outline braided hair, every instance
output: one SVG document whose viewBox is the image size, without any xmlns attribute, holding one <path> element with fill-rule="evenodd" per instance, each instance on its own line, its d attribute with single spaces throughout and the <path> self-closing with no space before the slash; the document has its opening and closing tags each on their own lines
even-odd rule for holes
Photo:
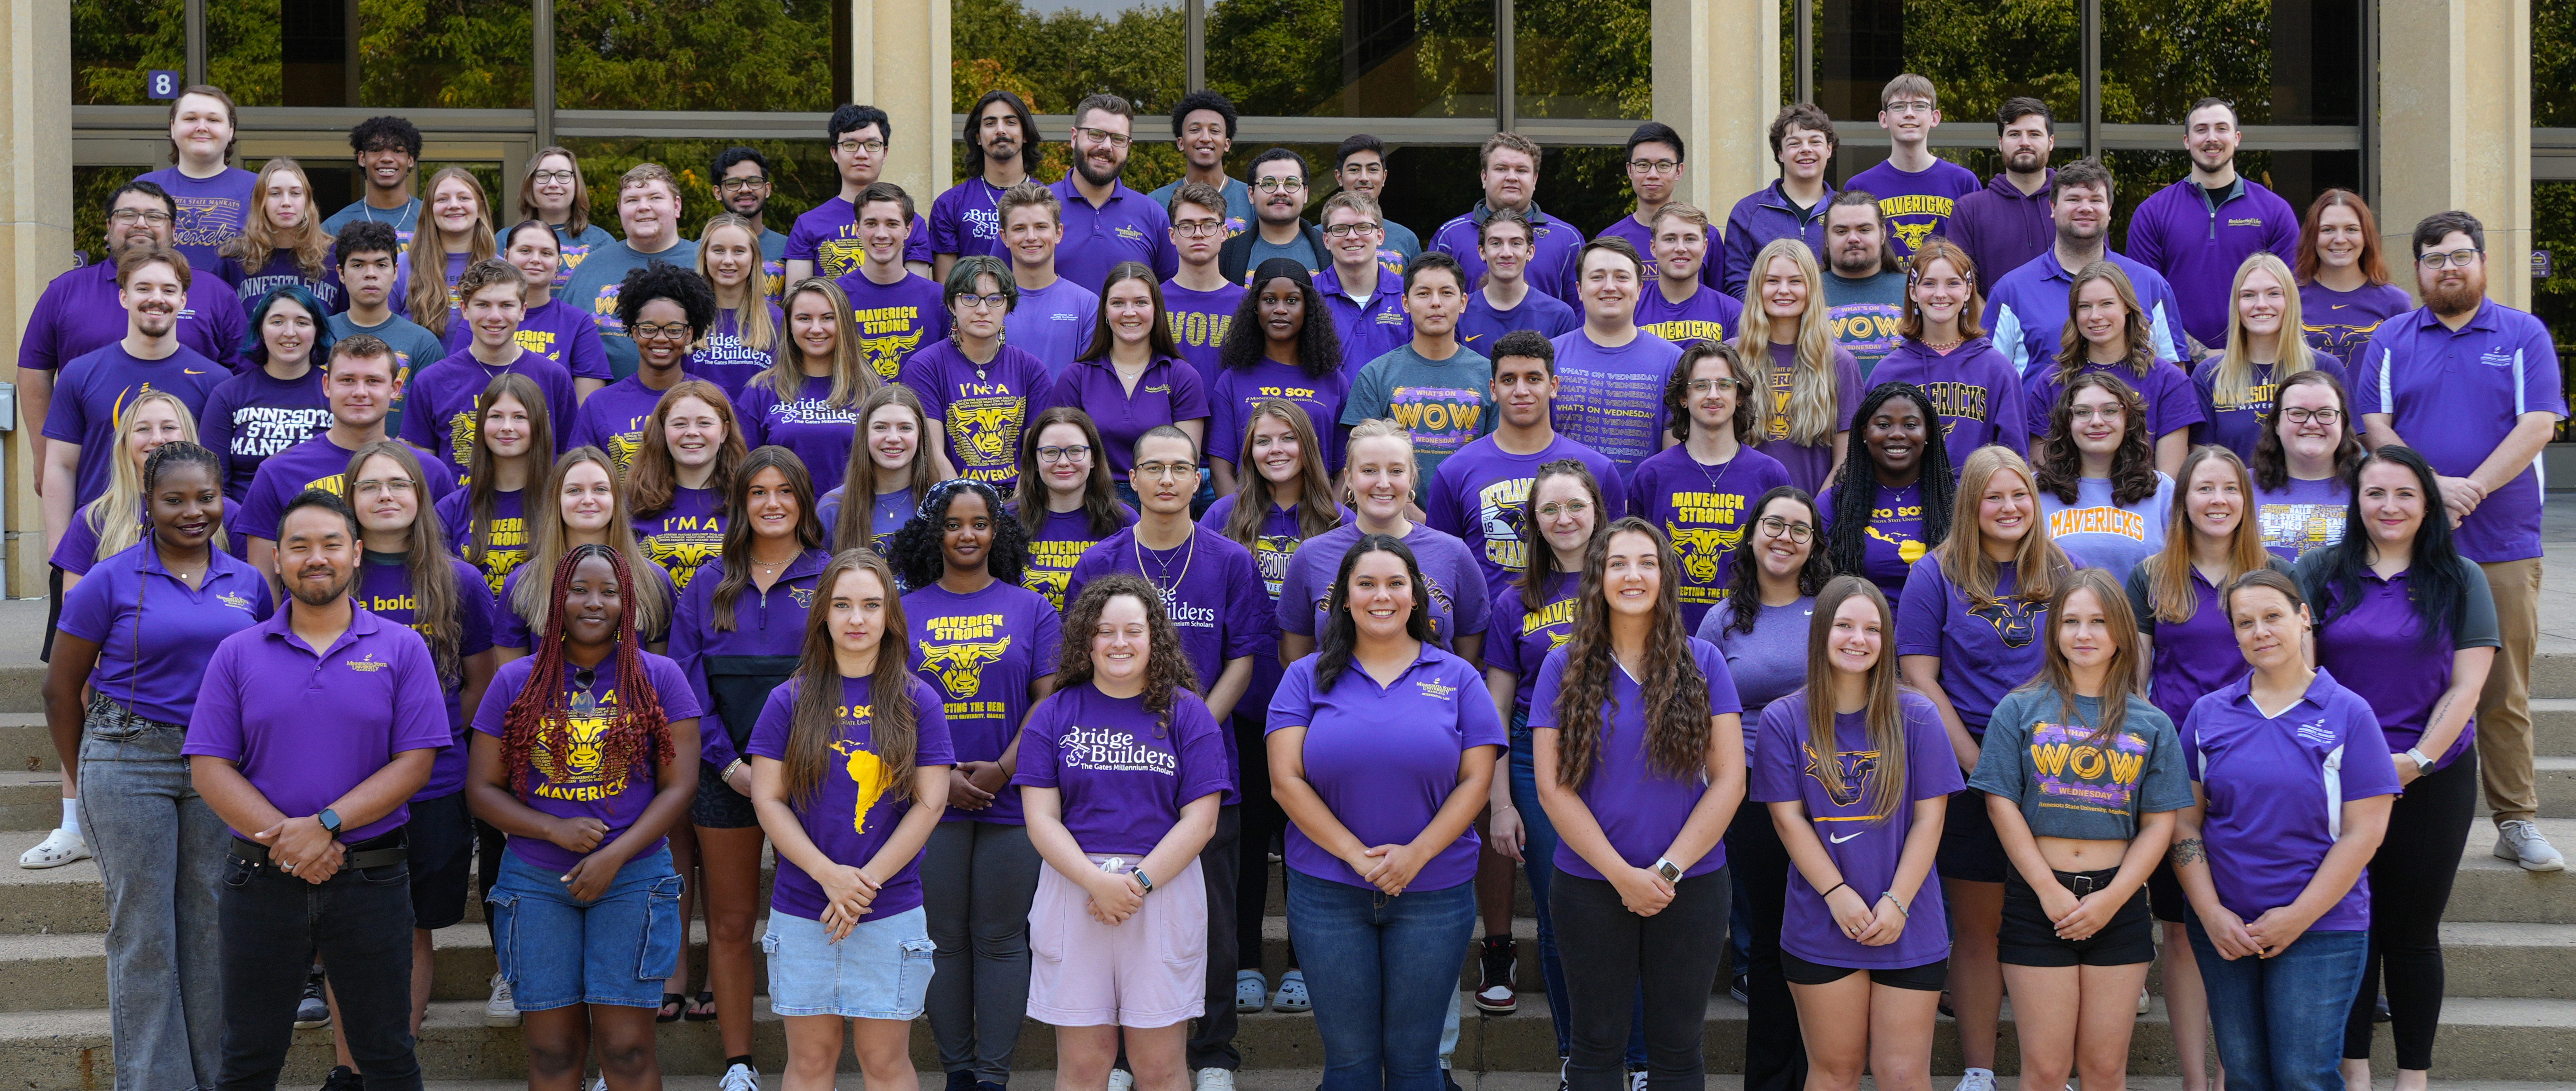
<svg viewBox="0 0 2576 1091">
<path fill-rule="evenodd" d="M 1015 585 L 1021 584 L 1029 555 L 1027 539 L 1017 520 L 1006 512 L 998 492 L 986 482 L 954 477 L 933 486 L 912 517 L 888 540 L 887 559 L 905 588 L 921 588 L 937 582 L 945 575 L 944 522 L 949 508 L 960 494 L 972 493 L 981 497 L 987 505 L 993 541 L 986 551 L 985 569 L 993 579 Z"/>
<path fill-rule="evenodd" d="M 598 544 L 585 544 L 568 550 L 552 574 L 545 635 L 536 641 L 532 668 L 504 714 L 503 757 L 515 793 L 525 796 L 536 750 L 562 754 L 571 746 L 569 698 L 564 686 L 568 610 L 562 609 L 572 575 L 583 560 L 602 559 L 612 568 L 620 599 L 615 651 L 617 704 L 599 738 L 601 770 L 634 770 L 673 762 L 674 746 L 660 698 L 647 672 L 632 603 L 636 596 L 634 575 L 622 551 Z"/>
<path fill-rule="evenodd" d="M 1885 402 L 1900 398 L 1910 401 L 1920 411 L 1926 426 L 1926 445 L 1918 457 L 1918 482 L 1922 495 L 1922 528 L 1920 539 L 1927 551 L 1947 538 L 1955 508 L 1956 474 L 1947 453 L 1943 425 L 1927 393 L 1913 383 L 1887 382 L 1869 389 L 1853 418 L 1856 423 L 1868 422 Z M 1832 489 L 1834 502 L 1824 530 L 1825 549 L 1836 572 L 1859 573 L 1864 570 L 1868 529 L 1879 485 L 1876 463 L 1865 457 L 1845 459 Z"/>
</svg>

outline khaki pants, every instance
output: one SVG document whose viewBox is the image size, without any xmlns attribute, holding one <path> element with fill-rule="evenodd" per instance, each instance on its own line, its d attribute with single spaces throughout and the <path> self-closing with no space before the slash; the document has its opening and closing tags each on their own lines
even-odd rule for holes
<svg viewBox="0 0 2576 1091">
<path fill-rule="evenodd" d="M 2481 564 L 2492 592 L 2502 644 L 2481 694 L 2477 711 L 2477 746 L 2485 794 L 2495 822 L 2536 817 L 2533 726 L 2530 711 L 2530 681 L 2537 630 L 2537 598 L 2542 582 L 2542 559 L 2529 559 Z"/>
</svg>

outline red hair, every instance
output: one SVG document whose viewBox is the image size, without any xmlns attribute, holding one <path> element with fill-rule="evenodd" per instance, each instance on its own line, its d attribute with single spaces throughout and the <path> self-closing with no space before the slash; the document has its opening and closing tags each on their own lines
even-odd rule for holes
<svg viewBox="0 0 2576 1091">
<path fill-rule="evenodd" d="M 567 618 L 564 600 L 571 575 L 581 561 L 594 557 L 605 558 L 613 570 L 622 607 L 617 629 L 615 693 L 621 695 L 600 738 L 600 770 L 635 771 L 649 754 L 652 767 L 674 761 L 674 747 L 662 705 L 646 671 L 632 607 L 634 582 L 631 569 L 619 550 L 589 543 L 567 552 L 553 574 L 546 632 L 535 643 L 532 670 L 504 714 L 503 756 L 514 792 L 526 795 L 535 751 L 542 745 L 548 752 L 561 754 L 570 746 L 570 709 L 563 683 Z"/>
</svg>

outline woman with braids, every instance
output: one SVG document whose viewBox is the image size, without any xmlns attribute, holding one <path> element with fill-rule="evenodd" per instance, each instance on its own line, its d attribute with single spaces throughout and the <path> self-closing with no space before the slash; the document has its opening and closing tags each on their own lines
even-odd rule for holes
<svg viewBox="0 0 2576 1091">
<path fill-rule="evenodd" d="M 2126 1074 L 2137 1003 L 2156 953 L 2145 885 L 2170 846 L 2175 813 L 2193 804 L 2173 723 L 2143 695 L 2142 650 L 2127 596 L 2107 571 L 2077 571 L 2051 600 L 2042 671 L 1996 706 L 1970 786 L 1979 790 L 2010 861 L 1998 953 L 2015 1006 L 2022 1064 L 2036 1086 L 2063 1086 L 2075 1075 L 2097 1088 L 2120 1086 Z"/>
<path fill-rule="evenodd" d="M 643 446 L 650 422 L 666 394 L 686 379 L 690 344 L 714 321 L 715 305 L 712 290 L 694 273 L 660 261 L 629 270 L 619 286 L 616 317 L 636 346 L 637 372 L 588 394 L 581 401 L 565 441 L 567 447 L 596 446 L 608 452 L 622 476 L 630 471 Z"/>
<path fill-rule="evenodd" d="M 2190 447 L 2188 430 L 2206 420 L 2196 388 L 2181 368 L 2156 358 L 2149 317 L 2125 272 L 2107 261 L 2095 261 L 2074 274 L 2069 291 L 2068 313 L 2057 358 L 2025 378 L 2026 417 L 2033 436 L 2033 462 L 2045 464 L 2048 457 L 2039 452 L 2044 440 L 2063 434 L 2064 423 L 2055 410 L 2078 377 L 2090 375 L 2112 375 L 2137 394 L 2142 406 L 2128 421 L 2146 440 L 2151 468 L 2168 473 L 2176 471 Z"/>
<path fill-rule="evenodd" d="M 527 559 L 530 540 L 526 501 L 530 488 L 541 488 L 555 448 L 548 408 L 540 386 L 524 375 L 510 374 L 496 377 L 475 402 L 478 425 L 468 464 L 468 480 L 434 505 L 441 525 L 450 534 L 452 550 L 477 568 L 490 595 L 498 596 L 508 575 Z"/>
<path fill-rule="evenodd" d="M 1946 538 L 1955 503 L 1956 481 L 1941 422 L 1925 390 L 1910 383 L 1883 383 L 1868 391 L 1854 419 L 1859 458 L 1844 461 L 1834 485 L 1816 499 L 1826 516 L 1825 549 L 1837 572 L 1863 575 L 1893 602 L 1899 602 L 1912 565 Z"/>
<path fill-rule="evenodd" d="M 697 570 L 722 550 L 731 512 L 726 504 L 748 454 L 731 406 L 714 384 L 700 379 L 684 379 L 663 394 L 644 423 L 635 460 L 625 475 L 635 532 L 648 557 L 666 570 L 678 587 L 685 590 Z"/>
<path fill-rule="evenodd" d="M 688 827 L 674 830 L 675 860 L 686 886 L 681 905 L 685 916 L 690 896 L 703 892 L 709 934 L 708 987 L 683 1004 L 682 994 L 666 993 L 657 1020 L 719 1021 L 728 1080 L 737 1065 L 757 1081 L 752 1065 L 753 927 L 760 899 L 761 832 L 751 798 L 752 776 L 741 755 L 767 695 L 791 675 L 804 638 L 809 605 L 828 557 L 805 469 L 792 453 L 773 445 L 750 453 L 734 469 L 720 516 L 724 532 L 714 556 L 691 574 L 675 608 L 669 654 L 688 677 L 701 706 L 701 767 Z M 685 964 L 675 982 L 687 981 Z"/>
<path fill-rule="evenodd" d="M 1329 473 L 1340 471 L 1343 453 L 1338 420 L 1350 386 L 1332 312 L 1303 264 L 1283 257 L 1262 261 L 1228 328 L 1220 352 L 1220 370 L 1211 378 L 1208 447 L 1216 491 L 1221 499 L 1237 492 L 1236 483 L 1255 472 L 1249 465 L 1225 456 L 1241 450 L 1263 417 L 1261 403 L 1284 399 L 1304 414 L 1323 447 L 1316 453 Z"/>
<path fill-rule="evenodd" d="M 1433 638 L 1426 581 L 1411 549 L 1395 536 L 1368 533 L 1343 552 L 1327 592 L 1317 652 L 1289 664 L 1271 706 L 1267 732 L 1272 792 L 1293 823 L 1286 835 L 1288 931 L 1308 969 L 1328 1091 L 1384 1086 L 1437 1088 L 1440 1038 L 1456 992 L 1457 954 L 1470 940 L 1476 910 L 1472 884 L 1480 842 L 1471 825 L 1490 797 L 1491 778 L 1507 734 L 1470 661 L 1441 648 Z M 1371 458 L 1362 439 L 1353 444 L 1352 459 Z"/>
<path fill-rule="evenodd" d="M 952 1078 L 1006 1086 L 1019 1030 L 1028 1010 L 1030 909 L 1043 865 L 1022 816 L 1020 795 L 1008 786 L 1020 763 L 1020 729 L 1027 710 L 1054 689 L 1060 639 L 1058 611 L 1042 596 L 1021 585 L 1028 547 L 992 485 L 960 477 L 939 483 L 891 542 L 888 558 L 904 587 L 905 646 L 921 675 L 944 700 L 956 765 L 944 782 L 945 810 L 924 851 L 923 899 L 937 956 L 927 1003 L 943 1069 Z"/>
<path fill-rule="evenodd" d="M 1335 501 L 1314 418 L 1293 400 L 1272 398 L 1256 402 L 1235 425 L 1242 432 L 1236 465 L 1245 470 L 1198 522 L 1246 547 L 1260 572 L 1274 609 L 1286 571 L 1303 542 L 1339 527 L 1354 515 Z M 1242 769 L 1242 844 L 1265 845 L 1285 831 L 1286 816 L 1269 792 L 1267 750 L 1261 743 L 1267 711 L 1283 671 L 1274 643 L 1254 655 L 1251 680 L 1232 717 Z M 1243 852 L 1238 866 L 1236 1003 L 1238 1013 L 1258 1012 L 1269 1004 L 1260 923 L 1266 910 L 1269 867 L 1266 852 Z M 1309 1006 L 1302 973 L 1295 969 L 1293 944 L 1279 993 L 1282 1011 L 1305 1011 Z"/>
<path fill-rule="evenodd" d="M 633 626 L 654 647 L 666 640 L 677 592 L 665 571 L 648 560 L 636 540 L 612 464 L 605 453 L 594 447 L 577 447 L 557 459 L 530 517 L 528 561 L 504 578 L 496 612 L 495 642 L 505 661 L 531 654 L 535 634 L 545 632 L 555 599 L 543 582 L 571 551 L 587 544 L 613 549 L 634 571 L 634 591 L 625 604 Z"/>
<path fill-rule="evenodd" d="M 2071 557 L 2087 567 L 2104 568 L 2121 581 L 2138 562 L 2163 550 L 2174 490 L 2174 479 L 2161 470 L 2142 421 L 2147 412 L 2137 393 L 2115 374 L 2092 372 L 2075 377 L 2050 411 L 2050 429 L 2034 446 L 2035 482 L 2048 535 Z"/>
<path fill-rule="evenodd" d="M 1216 829 L 1220 799 L 1232 782 L 1220 728 L 1197 692 L 1200 681 L 1152 584 L 1121 572 L 1088 583 L 1068 610 L 1055 692 L 1033 708 L 1014 748 L 1023 759 L 1011 782 L 1022 794 L 1030 841 L 1045 861 L 1028 915 L 1030 945 L 1039 955 L 1028 989 L 1027 1016 L 1056 1026 L 1059 1079 L 1067 1086 L 1103 1086 L 1123 1048 L 1138 1087 L 1175 1088 L 1190 1084 L 1185 1047 L 1191 1020 L 1205 1009 L 1208 920 L 1205 883 L 1233 878 L 1204 876 L 1197 857 Z"/>
<path fill-rule="evenodd" d="M 1953 750 L 1951 767 L 1965 773 L 1979 761 L 1980 738 L 1997 702 L 2040 670 L 2048 605 L 2074 568 L 2039 521 L 2040 504 L 2029 465 L 2005 447 L 1990 445 L 1973 454 L 1962 471 L 1949 536 L 1912 567 L 1896 625 L 1896 654 L 1905 682 L 1933 705 Z M 1940 836 L 1938 866 L 1952 918 L 1949 1000 L 1960 1025 L 1965 1065 L 1973 1076 L 1991 1077 L 2002 995 L 2002 977 L 1995 946 L 2009 865 L 1980 794 L 1970 789 L 1952 800 Z"/>
<path fill-rule="evenodd" d="M 267 458 L 321 433 L 334 423 L 320 363 L 330 359 L 333 340 L 323 303 L 304 287 L 287 284 L 249 302 L 249 331 L 243 353 L 254 364 L 215 387 L 195 417 L 201 425 L 205 444 L 225 460 L 227 499 L 237 505 L 247 499 L 258 468 Z"/>
<path fill-rule="evenodd" d="M 883 384 L 861 345 L 845 293 L 828 279 L 812 276 L 792 286 L 782 303 L 787 320 L 783 344 L 776 350 L 772 366 L 746 381 L 734 398 L 747 446 L 773 444 L 787 447 L 805 462 L 819 490 L 838 489 L 855 443 L 854 430 L 861 404 Z"/>
<path fill-rule="evenodd" d="M 1639 462 L 1628 480 L 1625 511 L 1664 530 L 1682 559 L 1682 570 L 1673 574 L 1687 626 L 1695 628 L 1726 593 L 1730 560 L 1741 552 L 1754 507 L 1745 502 L 1790 482 L 1788 471 L 1772 456 L 1749 446 L 1761 419 L 1754 393 L 1756 376 L 1731 344 L 1698 340 L 1683 350 L 1664 392 L 1665 414 L 1678 443 Z M 1598 521 L 1606 526 L 1610 515 L 1605 510 Z"/>
<path fill-rule="evenodd" d="M 858 413 L 860 442 L 852 446 L 841 485 L 823 494 L 818 503 L 823 524 L 837 549 L 864 547 L 885 554 L 893 536 L 920 508 L 935 483 L 949 478 L 928 427 L 929 418 L 916 393 L 899 384 L 882 387 L 868 397 Z M 864 503 L 846 503 L 853 489 Z"/>
<path fill-rule="evenodd" d="M 898 1091 L 916 1084 L 909 1051 L 910 1023 L 923 1013 L 933 947 L 926 934 L 919 856 L 940 815 L 954 760 L 939 693 L 913 673 L 898 642 L 907 627 L 891 568 L 873 551 L 852 548 L 833 557 L 821 575 L 794 678 L 769 693 L 750 738 L 755 807 L 778 856 L 776 888 L 765 938 L 772 1009 L 785 1020 L 788 1054 L 783 1091 L 832 1091 L 846 1021 L 868 1091 Z"/>
<path fill-rule="evenodd" d="M 207 662 L 224 638 L 266 620 L 273 603 L 267 578 L 213 544 L 225 511 L 222 464 L 216 453 L 189 441 L 170 441 L 145 459 L 141 480 L 146 532 L 141 543 L 99 561 L 67 592 L 43 693 L 47 726 L 62 769 L 66 797 L 80 802 L 82 835 L 95 853 L 110 909 L 105 943 L 117 1087 L 212 1087 L 220 1068 L 224 1027 L 218 945 L 205 941 L 218 930 L 216 896 L 226 865 L 227 827 L 196 791 L 181 748 Z"/>
<path fill-rule="evenodd" d="M 1691 1088 L 1704 1082 L 1702 999 L 1710 992 L 1724 951 L 1732 892 L 1720 839 L 1743 799 L 1745 778 L 1737 693 L 1718 648 L 1685 634 L 1673 580 L 1677 559 L 1654 526 L 1632 516 L 1615 522 L 1588 546 L 1571 639 L 1545 657 L 1529 710 L 1538 795 L 1558 836 L 1550 903 L 1558 923 L 1574 1043 L 1565 1078 L 1576 1091 L 1607 1091 L 1624 1086 L 1622 1059 L 1632 1007 L 1643 991 L 1649 1088 Z"/>
<path fill-rule="evenodd" d="M 2500 643 L 2493 599 L 2482 568 L 2460 556 L 2432 466 L 2415 449 L 2387 443 L 2363 458 L 2343 541 L 2311 552 L 2297 564 L 2298 582 L 2316 608 L 2316 663 L 2368 702 L 2384 739 L 2401 793 L 2387 816 L 2387 831 L 2355 892 L 2367 902 L 2368 951 L 2342 1044 L 2345 1082 L 2368 1079 L 2375 1002 L 2384 986 L 2396 1044 L 2397 1084 L 2412 1091 L 2426 1083 L 2443 997 L 2444 966 L 2439 928 L 2476 808 L 2479 786 L 2473 713 Z M 2357 746 L 2343 765 L 2378 764 L 2376 756 Z"/>
<path fill-rule="evenodd" d="M 1094 545 L 1137 521 L 1137 511 L 1119 500 L 1106 464 L 1101 435 L 1087 413 L 1079 407 L 1056 405 L 1036 415 L 1022 435 L 1018 463 L 1034 482 L 1024 479 L 1016 495 L 1013 514 L 1029 544 L 1030 558 L 1022 582 L 1061 609 L 1071 572 L 1084 554 Z"/>
<path fill-rule="evenodd" d="M 2263 545 L 2275 555 L 2294 562 L 2316 548 L 2337 544 L 2342 538 L 2354 482 L 2364 449 L 2354 428 L 2345 387 L 2326 372 L 2317 369 L 2284 378 L 2275 393 L 2275 408 L 2255 446 L 2251 461 Z"/>
<path fill-rule="evenodd" d="M 510 835 L 498 882 L 486 896 L 497 940 L 496 959 L 524 1022 L 531 1091 L 577 1091 L 594 1046 L 612 1091 L 637 1091 L 658 1083 L 653 1014 L 665 974 L 687 945 L 687 925 L 678 911 L 681 884 L 664 837 L 687 813 L 698 780 L 698 703 L 685 675 L 673 661 L 645 650 L 637 624 L 638 563 L 624 550 L 590 542 L 569 548 L 547 570 L 548 601 L 534 655 L 502 664 L 478 709 L 466 792 L 475 814 Z"/>
<path fill-rule="evenodd" d="M 1810 1071 L 1808 1089 L 1857 1089 L 1865 1068 L 1888 1091 L 1928 1091 L 1932 1038 L 1949 949 L 1942 886 L 1929 882 L 1951 794 L 1964 783 L 1933 700 L 1900 682 L 1888 645 L 1897 620 L 1875 585 L 1854 574 L 1833 577 L 1816 598 L 1803 688 L 1771 702 L 1763 711 L 1750 780 L 1749 798 L 1765 803 L 1791 863 L 1781 938 L 1783 972 L 1790 985 Z M 1989 453 L 2016 459 L 2002 447 L 1987 447 L 1969 465 L 1973 476 Z"/>
<path fill-rule="evenodd" d="M 1768 705 L 1805 685 L 1814 600 L 1835 571 L 1819 540 L 1823 516 L 1815 500 L 1794 486 L 1782 484 L 1756 499 L 1738 564 L 1730 566 L 1726 600 L 1704 617 L 1695 636 L 1720 648 L 1747 716 L 1757 722 Z M 1750 1089 L 1802 1088 L 1808 1069 L 1793 1002 L 1783 970 L 1781 941 L 1790 859 L 1766 808 L 1739 808 L 1725 836 L 1731 874 L 1745 910 L 1738 930 L 1736 986 L 1748 999 L 1745 1085 Z M 1745 731 L 1746 768 L 1753 768 L 1758 731 Z"/>
</svg>

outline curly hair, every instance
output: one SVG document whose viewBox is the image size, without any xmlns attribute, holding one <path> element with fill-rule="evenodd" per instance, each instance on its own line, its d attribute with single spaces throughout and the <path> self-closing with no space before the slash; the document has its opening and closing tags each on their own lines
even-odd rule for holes
<svg viewBox="0 0 2576 1091">
<path fill-rule="evenodd" d="M 1726 595 L 1719 608 L 1728 612 L 1722 632 L 1749 634 L 1755 630 L 1762 610 L 1759 559 L 1741 555 L 1754 547 L 1741 544 L 1728 569 Z M 1759 535 L 1758 526 L 1771 504 L 1784 499 L 1805 507 L 1810 527 L 1822 528 L 1822 513 L 1813 497 L 1795 485 L 1780 485 L 1766 492 L 1750 506 L 1754 524 L 1746 528 L 1747 537 Z M 1807 558 L 1798 572 L 1798 594 L 1811 597 L 1819 594 L 1837 570 L 1827 550 L 1816 548 L 1817 542 L 1811 535 Z"/>
<path fill-rule="evenodd" d="M 2271 410 L 2261 416 L 2262 428 L 2252 455 L 2251 468 L 2256 484 L 2265 489 L 2282 489 L 2289 480 L 2286 450 L 2279 434 L 2281 405 L 2290 390 L 2300 386 L 2320 386 L 2333 393 L 2338 410 L 2346 414 L 2333 460 L 2336 479 L 2348 484 L 2354 481 L 2365 452 L 2356 432 L 2350 426 L 2350 400 L 2342 383 L 2331 374 L 2321 370 L 2307 370 L 2282 378 L 2275 391 Z"/>
<path fill-rule="evenodd" d="M 827 769 L 839 763 L 833 749 L 841 734 L 839 723 L 845 700 L 830 606 L 844 577 L 860 570 L 875 575 L 883 598 L 883 625 L 869 681 L 869 750 L 877 757 L 880 769 L 879 798 L 913 801 L 920 712 L 914 701 L 915 677 L 901 647 L 908 629 L 891 570 L 881 556 L 862 547 L 843 551 L 833 557 L 816 583 L 819 601 L 808 613 L 805 636 L 793 682 L 796 687 L 783 766 L 787 796 L 797 808 L 810 805 Z"/>
<path fill-rule="evenodd" d="M 667 299 L 681 307 L 693 333 L 702 334 L 715 324 L 718 307 L 712 286 L 692 269 L 657 260 L 629 270 L 622 279 L 615 312 L 623 328 L 630 328 L 637 324 L 642 306 L 656 299 Z"/>
<path fill-rule="evenodd" d="M 2085 389 L 2101 388 L 2118 400 L 2123 416 L 2122 438 L 2112 458 L 2110 473 L 2113 503 L 2127 506 L 2153 497 L 2158 489 L 2153 440 L 2149 433 L 2143 400 L 2133 387 L 2110 372 L 2092 372 L 2077 376 L 2059 395 L 2050 410 L 2049 428 L 2034 452 L 2035 490 L 2055 495 L 2062 504 L 2077 503 L 2083 458 L 2070 429 L 2074 398 Z"/>
<path fill-rule="evenodd" d="M 1922 416 L 1927 440 L 1917 459 L 1917 482 L 1921 490 L 1921 543 L 1927 548 L 1940 544 L 1948 536 L 1956 498 L 1955 473 L 1947 453 L 1942 422 L 1927 393 L 1913 383 L 1889 382 L 1874 386 L 1863 398 L 1853 418 L 1859 432 L 1886 401 L 1901 399 L 1912 403 Z M 1835 571 L 1863 572 L 1870 523 L 1880 483 L 1874 458 L 1845 458 L 1832 489 L 1835 501 L 1825 527 L 1826 546 Z"/>
<path fill-rule="evenodd" d="M 1604 575 L 1611 540 L 1623 535 L 1642 535 L 1653 545 L 1658 561 L 1658 589 L 1647 623 L 1641 677 L 1655 681 L 1642 687 L 1644 738 L 1649 767 L 1673 777 L 1689 779 L 1705 765 L 1711 727 L 1707 682 L 1691 649 L 1678 602 L 1680 564 L 1667 539 L 1651 522 L 1632 516 L 1616 520 L 1589 545 L 1560 688 L 1553 709 L 1559 734 L 1557 779 L 1560 786 L 1579 788 L 1599 764 L 1610 717 L 1615 711 L 1611 674 L 1622 669 L 1616 661 Z"/>
<path fill-rule="evenodd" d="M 1221 369 L 1248 370 L 1259 366 L 1265 359 L 1269 341 L 1260 314 L 1261 293 L 1272 279 L 1291 279 L 1301 300 L 1303 319 L 1295 340 L 1296 363 L 1307 376 L 1321 378 L 1336 373 L 1344 367 L 1339 336 L 1326 301 L 1303 270 L 1293 268 L 1294 262 L 1281 262 L 1282 268 L 1273 268 L 1274 259 L 1263 263 L 1252 278 L 1251 289 L 1244 294 L 1223 338 L 1219 356 Z"/>
<path fill-rule="evenodd" d="M 987 506 L 993 540 L 986 550 L 983 568 L 995 580 L 1014 585 L 1021 584 L 1029 557 L 1028 539 L 1016 521 L 1006 511 L 998 492 L 988 483 L 962 478 L 953 478 L 934 485 L 916 513 L 890 539 L 886 553 L 891 566 L 906 587 L 917 589 L 936 583 L 947 572 L 944 545 L 946 515 L 962 492 L 981 496 Z"/>
<path fill-rule="evenodd" d="M 1140 576 L 1118 572 L 1087 584 L 1079 597 L 1065 606 L 1055 688 L 1058 693 L 1092 682 L 1094 673 L 1091 649 L 1093 635 L 1110 600 L 1122 596 L 1136 599 L 1147 617 L 1148 647 L 1143 692 L 1144 707 L 1155 715 L 1158 733 L 1169 729 L 1174 693 L 1183 689 L 1200 694 L 1202 685 L 1154 586 Z"/>
<path fill-rule="evenodd" d="M 714 588 L 711 603 L 714 628 L 722 633 L 736 630 L 735 599 L 752 584 L 751 553 L 754 537 L 749 494 L 753 479 L 764 470 L 776 470 L 782 475 L 799 509 L 795 534 L 801 552 L 820 551 L 826 546 L 811 478 L 800 457 L 785 447 L 767 444 L 744 457 L 724 489 L 723 527 L 720 558 L 724 573 Z"/>
<path fill-rule="evenodd" d="M 1732 433 L 1740 444 L 1751 443 L 1763 419 L 1754 385 L 1757 377 L 1734 345 L 1717 341 L 1696 341 L 1684 348 L 1666 382 L 1663 397 L 1668 430 L 1675 439 L 1687 441 L 1693 421 L 1689 408 L 1689 388 L 1696 370 L 1701 363 L 1713 358 L 1722 362 L 1737 383 L 1735 408 L 1730 419 Z"/>
<path fill-rule="evenodd" d="M 536 750 L 562 755 L 572 747 L 569 698 L 564 683 L 568 609 L 563 608 L 574 570 L 586 559 L 603 559 L 613 571 L 620 603 L 615 640 L 617 705 L 603 713 L 609 722 L 598 738 L 600 771 L 631 771 L 674 762 L 675 750 L 661 699 L 646 669 L 634 611 L 624 606 L 636 599 L 634 573 L 622 551 L 590 543 L 567 551 L 552 573 L 543 636 L 535 640 L 533 668 L 503 714 L 503 758 L 513 792 L 526 797 Z"/>
<path fill-rule="evenodd" d="M 1363 534 L 1342 558 L 1329 594 L 1325 619 L 1319 632 L 1314 679 L 1316 693 L 1329 692 L 1351 665 L 1357 646 L 1356 623 L 1349 606 L 1349 582 L 1358 562 L 1366 555 L 1379 552 L 1391 553 L 1403 562 L 1414 598 L 1406 620 L 1406 635 L 1425 646 L 1437 646 L 1431 628 L 1429 604 L 1420 590 L 1427 586 L 1414 553 L 1399 539 L 1389 535 Z"/>
</svg>

